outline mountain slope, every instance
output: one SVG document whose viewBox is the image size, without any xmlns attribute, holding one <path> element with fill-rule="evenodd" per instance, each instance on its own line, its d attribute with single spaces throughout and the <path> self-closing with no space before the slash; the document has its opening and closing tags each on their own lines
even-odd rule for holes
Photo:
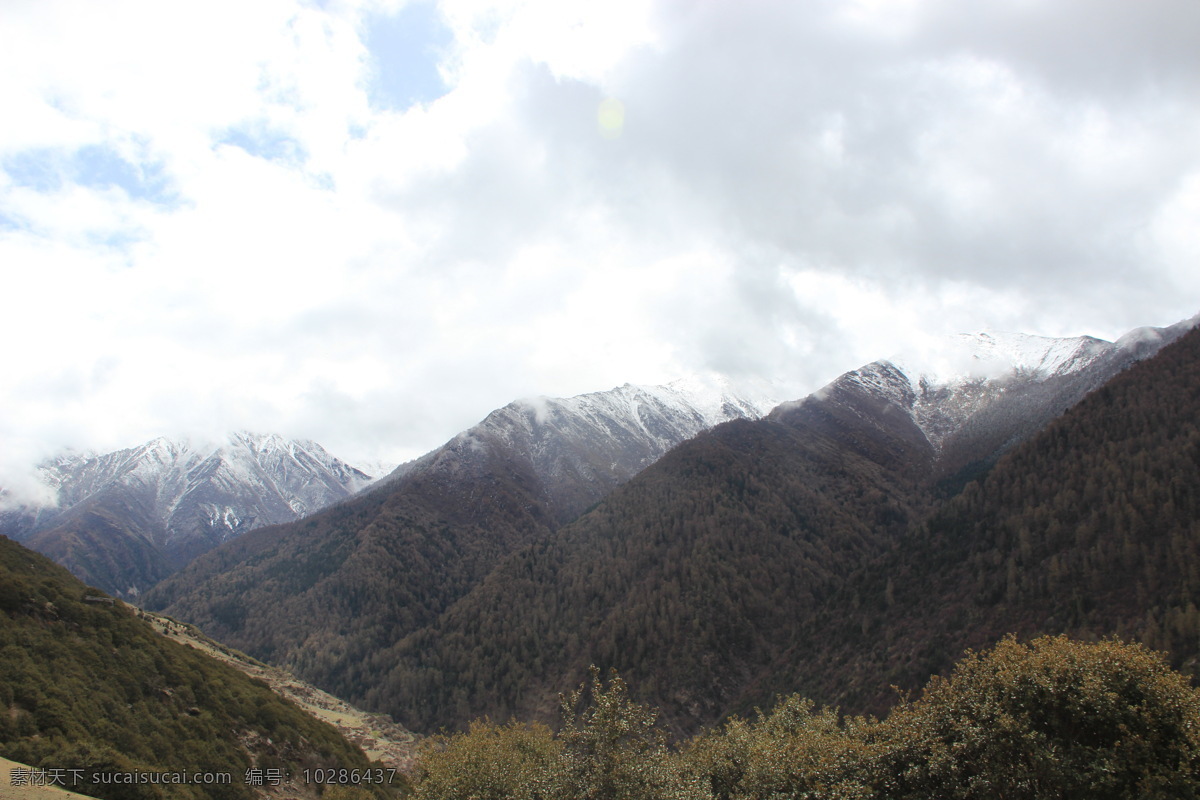
<svg viewBox="0 0 1200 800">
<path fill-rule="evenodd" d="M 922 355 L 902 355 L 870 364 L 846 374 L 818 393 L 822 397 L 850 390 L 849 398 L 871 397 L 877 411 L 886 407 L 909 416 L 936 453 L 935 474 L 953 490 L 992 464 L 999 455 L 1036 431 L 1133 363 L 1150 356 L 1200 322 L 1200 316 L 1166 328 L 1138 328 L 1112 343 L 1087 336 L 1061 339 L 1014 333 L 965 334 L 947 339 L 936 350 Z"/>
<path fill-rule="evenodd" d="M 768 665 L 798 616 L 809 611 L 838 586 L 841 572 L 881 551 L 915 511 L 916 486 L 899 464 L 928 459 L 928 451 L 910 447 L 901 435 L 873 439 L 858 451 L 845 448 L 829 436 L 774 420 L 726 423 L 681 445 L 572 524 L 504 559 L 482 584 L 448 610 L 435 624 L 370 657 L 369 665 L 386 670 L 386 678 L 367 693 L 366 701 L 421 729 L 460 724 L 477 715 L 553 718 L 555 694 L 572 688 L 590 663 L 618 667 L 673 723 L 712 721 L 744 682 Z"/>
<path fill-rule="evenodd" d="M 783 404 L 762 420 L 734 420 L 687 440 L 563 528 L 559 522 L 602 497 L 624 455 L 652 442 L 657 429 L 639 410 L 668 407 L 667 420 L 684 418 L 673 405 L 628 397 L 634 386 L 591 398 L 587 404 L 521 403 L 502 409 L 365 496 L 296 525 L 249 535 L 226 545 L 160 587 L 151 600 L 253 655 L 288 666 L 326 689 L 391 715 L 415 730 L 462 724 L 478 714 L 552 716 L 554 694 L 578 684 L 589 662 L 620 667 L 680 730 L 690 730 L 757 698 L 791 648 L 813 641 L 807 627 L 826 604 L 851 588 L 941 501 L 1089 391 L 1188 328 L 1183 324 L 1161 331 L 1145 330 L 1116 343 L 1015 336 L 969 337 L 951 372 L 883 360 L 848 373 L 804 401 Z"/>
<path fill-rule="evenodd" d="M 549 515 L 559 524 L 569 521 L 613 488 L 654 462 L 676 444 L 730 419 L 762 417 L 778 402 L 765 387 L 751 392 L 717 376 L 694 377 L 662 386 L 622 385 L 611 390 L 564 398 L 537 397 L 518 400 L 489 414 L 483 421 L 455 437 L 443 447 L 397 470 L 400 476 L 436 472 L 455 478 L 485 472 L 488 453 L 501 453 L 518 459 L 536 480 L 539 497 Z"/>
<path fill-rule="evenodd" d="M 1121 373 L 1033 438 L 1003 457 L 989 473 L 940 507 L 926 522 L 914 526 L 893 550 L 847 584 L 841 593 L 808 622 L 797 644 L 780 658 L 769 688 L 793 687 L 852 708 L 882 708 L 888 700 L 880 685 L 918 686 L 932 673 L 942 671 L 967 647 L 980 648 L 1009 630 L 1025 635 L 1064 632 L 1087 638 L 1115 633 L 1170 652 L 1172 662 L 1194 676 L 1200 673 L 1200 571 L 1200 331 L 1193 331 L 1152 358 Z M 806 649 L 802 642 L 822 642 L 820 648 Z"/>
<path fill-rule="evenodd" d="M 158 785 L 128 786 L 89 779 L 94 772 L 124 773 L 210 772 L 230 775 L 225 785 L 172 785 L 170 798 L 247 798 L 264 796 L 262 791 L 245 783 L 245 773 L 252 767 L 288 770 L 295 777 L 294 793 L 313 798 L 319 787 L 305 785 L 298 779 L 306 768 L 368 769 L 366 757 L 332 728 L 317 721 L 232 668 L 159 635 L 129 607 L 98 594 L 41 555 L 0 536 L 0 686 L 0 755 L 29 765 L 62 770 L 77 790 L 98 797 L 163 797 Z"/>
<path fill-rule="evenodd" d="M 418 728 L 461 725 L 475 715 L 552 717 L 552 697 L 581 681 L 588 663 L 617 667 L 683 732 L 770 697 L 761 692 L 788 664 L 843 636 L 843 628 L 872 625 L 854 588 L 935 507 L 946 458 L 978 469 L 1035 432 L 1044 419 L 1147 351 L 1120 343 L 1025 341 L 1023 351 L 1040 350 L 1039 366 L 946 382 L 908 374 L 891 361 L 878 362 L 844 376 L 803 402 L 784 404 L 764 420 L 724 424 L 679 446 L 574 523 L 516 552 L 434 623 L 373 657 L 373 668 L 391 667 L 386 679 L 367 693 L 367 701 Z M 983 414 L 991 416 L 967 446 L 956 438 Z M 1160 343 L 1181 333 L 1182 327 L 1135 340 Z M 832 629 L 814 634 L 811 619 L 827 619 Z M 831 613 L 824 610 L 835 597 L 848 603 Z"/>
<path fill-rule="evenodd" d="M 769 404 L 715 379 L 658 387 L 627 386 L 573 398 L 525 400 L 510 404 L 424 457 L 403 467 L 363 495 L 294 524 L 255 531 L 223 545 L 159 586 L 145 599 L 148 607 L 168 609 L 173 616 L 196 623 L 217 638 L 262 659 L 285 665 L 310 681 L 354 701 L 380 678 L 369 657 L 430 622 L 480 581 L 504 555 L 558 528 L 675 444 L 720 421 L 765 413 Z"/>
<path fill-rule="evenodd" d="M 253 679 L 261 680 L 275 692 L 318 720 L 332 725 L 349 741 L 359 746 L 371 760 L 407 773 L 411 772 L 421 745 L 420 738 L 397 725 L 385 716 L 367 713 L 297 678 L 285 670 L 265 664 L 215 641 L 193 626 L 143 610 L 138 614 L 157 631 L 236 669 Z"/>
<path fill-rule="evenodd" d="M 69 455 L 41 466 L 42 479 L 57 495 L 57 506 L 8 511 L 0 522 L 1 531 L 52 557 L 85 580 L 121 596 L 134 596 L 221 542 L 263 525 L 293 520 L 346 497 L 368 484 L 370 478 L 330 455 L 316 443 L 241 432 L 230 435 L 225 442 L 215 445 L 159 438 L 138 447 L 101 455 Z"/>
</svg>

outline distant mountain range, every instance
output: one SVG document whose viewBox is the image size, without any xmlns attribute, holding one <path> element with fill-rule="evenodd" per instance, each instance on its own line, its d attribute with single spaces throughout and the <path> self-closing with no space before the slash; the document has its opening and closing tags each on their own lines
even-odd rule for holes
<svg viewBox="0 0 1200 800">
<path fill-rule="evenodd" d="M 475 585 L 508 553 L 557 529 L 683 440 L 726 420 L 759 417 L 774 404 L 759 392 L 739 391 L 722 378 L 696 379 L 661 387 L 627 386 L 566 399 L 542 398 L 513 402 L 425 456 L 401 467 L 360 496 L 293 524 L 251 532 L 201 558 L 145 597 L 149 608 L 177 604 L 173 613 L 185 615 L 220 640 L 254 640 L 260 657 L 294 665 L 325 687 L 358 686 L 362 659 L 427 624 Z M 192 588 L 213 582 L 212 602 L 191 594 Z M 256 610 L 269 607 L 280 612 L 261 617 Z"/>
<path fill-rule="evenodd" d="M 875 598 L 855 593 L 926 520 L 1081 399 L 1193 328 L 1194 320 L 1164 329 L 1140 329 L 1113 343 L 1090 338 L 1052 339 L 1015 334 L 962 336 L 923 358 L 896 356 L 847 373 L 810 397 L 766 409 L 730 390 L 715 402 L 710 386 L 699 401 L 685 391 L 628 387 L 575 399 L 514 403 L 359 496 L 307 519 L 241 536 L 206 555 L 152 591 L 146 602 L 199 625 L 220 640 L 291 668 L 323 687 L 422 730 L 461 724 L 478 715 L 552 717 L 555 693 L 578 685 L 589 663 L 621 667 L 679 730 L 693 729 L 756 701 L 783 674 L 798 675 L 781 658 L 823 658 L 814 627 L 836 598 L 843 623 L 867 631 Z M 958 656 L 934 650 L 925 663 L 948 663 Z M 879 591 L 891 602 L 898 590 Z"/>
<path fill-rule="evenodd" d="M 348 497 L 368 486 L 374 479 L 333 456 L 315 442 L 286 439 L 277 435 L 237 432 L 217 444 L 161 437 L 137 447 L 105 454 L 69 452 L 38 466 L 38 474 L 54 502 L 0 509 L 0 532 L 54 558 L 94 586 L 131 599 L 215 546 L 257 528 L 293 521 Z M 559 523 L 567 521 L 681 441 L 719 422 L 742 416 L 760 417 L 777 402 L 768 390 L 739 391 L 719 376 L 694 377 L 664 386 L 626 386 L 570 398 L 528 398 L 497 410 L 441 448 L 396 469 L 385 478 L 388 483 L 410 474 L 426 474 L 430 480 L 487 472 L 485 453 L 500 450 L 516 454 L 537 477 L 541 508 Z"/>
<path fill-rule="evenodd" d="M 133 597 L 206 551 L 251 529 L 296 519 L 347 497 L 369 484 L 372 478 L 327 453 L 315 442 L 290 440 L 279 436 L 238 432 L 215 444 L 159 438 L 137 447 L 104 454 L 66 454 L 41 465 L 38 470 L 56 504 L 0 510 L 0 532 L 55 559 L 85 581 L 119 596 Z"/>
<path fill-rule="evenodd" d="M 11 536 L 60 544 L 92 576 L 124 575 L 132 594 L 154 578 L 117 569 L 173 567 L 212 547 L 140 598 L 263 658 L 290 665 L 342 695 L 424 730 L 460 726 L 478 716 L 551 720 L 558 692 L 578 686 L 590 664 L 618 668 L 637 697 L 658 707 L 670 728 L 685 734 L 795 691 L 850 713 L 884 711 L 890 684 L 908 690 L 1004 634 L 1067 633 L 1087 640 L 1115 634 L 1170 652 L 1173 666 L 1200 676 L 1200 331 L 1192 320 L 1170 328 L 1138 330 L 1116 342 L 990 334 L 959 337 L 922 356 L 896 356 L 850 371 L 808 398 L 780 404 L 717 379 L 513 403 L 376 484 L 312 444 L 243 433 L 211 446 L 160 439 L 119 453 L 65 457 L 43 467 L 59 506 L 10 510 L 2 520 Z M 104 598 L 37 554 L 0 536 L 0 735 L 6 757 L 80 774 L 207 770 L 248 776 L 250 769 L 369 769 L 357 748 L 234 671 L 153 631 L 136 609 Z M 76 786 L 103 796 L 124 796 L 110 784 Z M 221 796 L 252 797 L 263 793 L 238 784 Z M 373 796 L 397 796 L 400 787 L 372 786 Z"/>
</svg>

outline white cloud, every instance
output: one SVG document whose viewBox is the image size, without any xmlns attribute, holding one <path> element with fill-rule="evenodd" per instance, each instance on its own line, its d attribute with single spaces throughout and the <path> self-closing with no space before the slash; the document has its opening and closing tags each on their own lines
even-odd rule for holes
<svg viewBox="0 0 1200 800">
<path fill-rule="evenodd" d="M 0 101 L 18 123 L 0 128 L 0 266 L 14 306 L 0 321 L 0 337 L 16 346 L 0 388 L 0 432 L 8 464 L 61 444 L 116 446 L 176 430 L 274 429 L 319 440 L 336 453 L 372 460 L 416 456 L 516 396 L 583 392 L 710 368 L 787 380 L 801 392 L 911 340 L 980 327 L 1113 337 L 1134 325 L 1172 323 L 1200 306 L 1195 230 L 1200 20 L 1191 1 L 1053 0 L 965 9 L 953 0 L 907 0 L 903 3 L 443 2 L 436 8 L 454 40 L 437 55 L 447 93 L 398 111 L 373 103 L 372 23 L 403 18 L 400 2 L 216 2 L 190 8 L 141 0 L 95 2 L 9 2 L 0 13 Z M 619 136 L 607 135 L 597 119 L 604 102 L 623 111 Z M 101 155 L 126 178 L 84 180 Z"/>
</svg>

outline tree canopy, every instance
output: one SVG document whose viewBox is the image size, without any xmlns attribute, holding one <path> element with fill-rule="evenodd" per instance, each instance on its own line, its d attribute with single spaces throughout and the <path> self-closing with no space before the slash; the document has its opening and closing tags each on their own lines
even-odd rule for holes
<svg viewBox="0 0 1200 800">
<path fill-rule="evenodd" d="M 541 724 L 475 722 L 467 732 L 434 739 L 420 762 L 415 795 L 421 800 L 767 800 L 771 798 L 820 798 L 827 800 L 896 800 L 938 798 L 1033 800 L 1070 797 L 1107 798 L 1192 798 L 1200 796 L 1200 693 L 1153 650 L 1115 640 L 1084 642 L 1059 636 L 1022 643 L 1010 636 L 985 653 L 967 653 L 948 677 L 933 679 L 916 699 L 900 702 L 885 719 L 847 718 L 795 695 L 780 698 L 774 708 L 751 719 L 735 719 L 673 747 L 651 708 L 631 700 L 625 682 L 614 672 L 605 683 L 593 667 L 590 682 L 562 698 L 562 728 L 557 732 Z"/>
</svg>

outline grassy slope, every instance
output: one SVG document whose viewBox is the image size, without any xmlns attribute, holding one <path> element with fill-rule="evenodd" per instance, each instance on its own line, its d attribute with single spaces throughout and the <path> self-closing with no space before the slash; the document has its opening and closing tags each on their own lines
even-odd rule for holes
<svg viewBox="0 0 1200 800">
<path fill-rule="evenodd" d="M 206 636 L 197 628 L 150 612 L 142 612 L 144 617 L 156 630 L 239 670 L 250 677 L 267 683 L 273 691 L 289 700 L 314 717 L 335 727 L 347 739 L 362 748 L 370 759 L 406 772 L 412 768 L 422 738 L 397 725 L 385 716 L 366 712 L 297 678 L 286 670 L 271 666 L 217 642 Z"/>
<path fill-rule="evenodd" d="M 241 782 L 248 767 L 278 768 L 299 776 L 304 768 L 335 767 L 367 769 L 367 757 L 335 731 L 274 694 L 265 684 L 158 633 L 123 603 L 88 602 L 85 598 L 99 594 L 44 557 L 0 537 L 0 755 L 35 766 L 128 772 L 210 771 L 234 774 L 233 785 L 218 787 L 173 787 L 169 796 L 183 798 L 251 798 L 259 793 Z M 103 797 L 159 797 L 154 787 L 80 787 Z"/>
</svg>

